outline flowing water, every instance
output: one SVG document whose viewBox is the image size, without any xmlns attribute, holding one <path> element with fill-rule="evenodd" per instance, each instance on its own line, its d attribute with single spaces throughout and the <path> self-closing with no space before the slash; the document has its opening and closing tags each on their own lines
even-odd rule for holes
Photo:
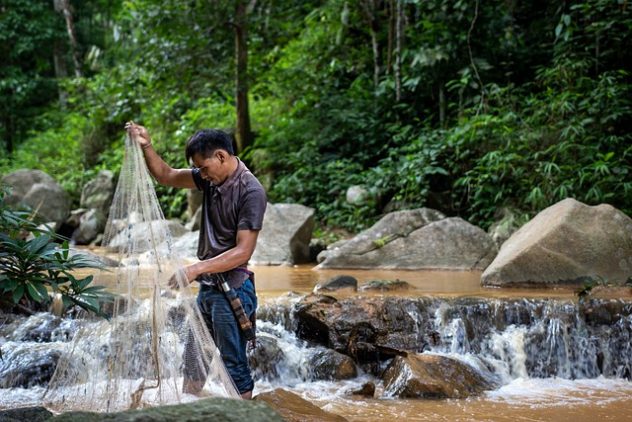
<svg viewBox="0 0 632 422">
<path fill-rule="evenodd" d="M 254 394 L 278 387 L 287 388 L 326 410 L 339 414 L 353 421 L 381 421 L 387 418 L 400 418 L 407 421 L 468 421 L 473 420 L 510 421 L 561 420 L 585 421 L 601 418 L 605 420 L 632 420 L 632 384 L 629 380 L 632 363 L 632 295 L 624 290 L 623 302 L 617 302 L 625 315 L 606 329 L 588 326 L 577 317 L 577 301 L 573 290 L 534 290 L 482 289 L 479 283 L 480 272 L 345 271 L 323 270 L 315 271 L 307 267 L 256 267 L 257 285 L 261 309 L 267 310 L 258 327 L 262 336 L 273 336 L 284 353 L 276 364 L 274 376 L 260 374 Z M 412 400 L 392 399 L 385 394 L 379 380 L 362 372 L 357 378 L 345 381 L 314 381 L 306 363 L 317 348 L 309 347 L 290 330 L 289 310 L 301 295 L 311 292 L 315 285 L 339 274 L 353 275 L 362 284 L 370 279 L 406 280 L 415 289 L 390 293 L 335 293 L 340 300 L 357 295 L 372 296 L 404 297 L 411 301 L 409 314 L 422 331 L 422 321 L 428 321 L 440 335 L 441 341 L 428 351 L 457 358 L 491 374 L 500 383 L 501 387 L 476 398 L 441 400 L 420 399 Z M 41 314 L 0 327 L 3 371 L 11 371 L 10 361 L 20 368 L 29 367 L 29 361 L 38 362 L 37 370 L 44 376 L 56 354 L 64 350 L 76 329 L 76 321 L 65 320 L 50 331 L 45 328 L 52 320 L 51 314 Z M 0 409 L 40 404 L 44 387 L 0 389 Z M 369 380 L 376 384 L 376 398 L 363 398 L 350 395 L 349 391 L 356 390 Z M 138 281 L 141 292 L 144 284 L 149 298 L 151 277 L 144 279 L 142 273 Z M 478 334 L 473 340 L 464 333 L 475 328 Z M 531 324 L 521 324 L 527 318 Z"/>
</svg>

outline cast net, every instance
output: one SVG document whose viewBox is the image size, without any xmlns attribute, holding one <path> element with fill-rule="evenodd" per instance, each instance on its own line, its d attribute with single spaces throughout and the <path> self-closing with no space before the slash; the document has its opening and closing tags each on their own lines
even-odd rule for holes
<svg viewBox="0 0 632 422">
<path fill-rule="evenodd" d="M 140 146 L 127 136 L 124 160 L 105 231 L 102 245 L 118 252 L 120 265 L 95 275 L 94 285 L 104 284 L 116 296 L 110 311 L 110 320 L 94 317 L 84 319 L 81 327 L 59 361 L 44 397 L 46 405 L 55 410 L 86 410 L 106 412 L 194 400 L 200 396 L 239 397 L 196 304 L 195 295 L 178 272 L 183 263 L 173 250 L 169 224 L 162 212 Z M 203 389 L 194 396 L 182 388 L 185 378 Z M 180 290 L 175 296 L 168 287 L 168 281 L 175 273 Z"/>
</svg>

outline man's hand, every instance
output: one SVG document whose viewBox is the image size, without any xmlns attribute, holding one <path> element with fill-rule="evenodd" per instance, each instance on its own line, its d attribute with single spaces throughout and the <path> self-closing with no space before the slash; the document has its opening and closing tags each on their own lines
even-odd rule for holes
<svg viewBox="0 0 632 422">
<path fill-rule="evenodd" d="M 125 128 L 131 138 L 136 142 L 138 142 L 141 147 L 145 148 L 151 145 L 151 139 L 148 132 L 146 128 L 140 125 L 135 124 L 133 121 L 130 121 L 125 124 Z"/>
<path fill-rule="evenodd" d="M 178 289 L 181 287 L 187 286 L 190 282 L 194 280 L 197 276 L 193 270 L 192 266 L 185 266 L 180 268 L 172 275 L 168 281 L 168 286 L 172 289 Z"/>
</svg>

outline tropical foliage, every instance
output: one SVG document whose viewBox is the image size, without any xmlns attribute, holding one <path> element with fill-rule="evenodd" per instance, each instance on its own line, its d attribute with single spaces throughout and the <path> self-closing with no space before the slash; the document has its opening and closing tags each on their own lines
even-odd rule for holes
<svg viewBox="0 0 632 422">
<path fill-rule="evenodd" d="M 569 195 L 589 204 L 608 202 L 632 215 L 631 86 L 629 38 L 632 31 L 632 11 L 626 0 L 606 0 L 513 2 L 468 0 L 287 0 L 246 2 L 250 115 L 254 141 L 241 155 L 265 183 L 271 200 L 297 202 L 316 208 L 322 227 L 360 230 L 388 210 L 426 205 L 486 227 L 502 207 L 513 207 L 528 216 Z M 72 1 L 76 31 L 76 48 L 81 58 L 81 77 L 55 72 L 55 59 L 71 67 L 73 50 L 61 16 L 51 5 L 21 0 L 0 0 L 0 24 L 3 54 L 10 59 L 0 67 L 0 105 L 6 113 L 0 130 L 3 146 L 0 163 L 3 172 L 22 167 L 37 167 L 55 176 L 77 201 L 81 186 L 102 167 L 118 171 L 122 156 L 122 127 L 126 120 L 140 121 L 149 128 L 160 153 L 171 165 L 184 167 L 183 146 L 188 136 L 200 127 L 236 127 L 235 99 L 237 5 L 243 1 L 103 0 Z M 178 218 L 185 209 L 184 192 L 162 187 L 157 190 L 166 214 Z M 351 185 L 362 185 L 369 194 L 360 205 L 350 205 L 344 195 Z"/>
</svg>

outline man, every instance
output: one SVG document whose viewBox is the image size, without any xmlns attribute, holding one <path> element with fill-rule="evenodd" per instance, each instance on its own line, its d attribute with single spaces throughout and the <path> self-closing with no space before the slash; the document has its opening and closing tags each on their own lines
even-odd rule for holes
<svg viewBox="0 0 632 422">
<path fill-rule="evenodd" d="M 238 295 L 247 316 L 255 312 L 257 300 L 251 275 L 246 271 L 246 265 L 254 251 L 266 208 L 266 196 L 262 185 L 233 152 L 232 136 L 218 130 L 200 130 L 188 140 L 185 151 L 186 159 L 193 164 L 193 169 L 174 169 L 164 162 L 153 148 L 151 139 L 146 129 L 130 121 L 126 126 L 129 135 L 141 146 L 149 171 L 158 183 L 169 186 L 192 189 L 197 188 L 203 192 L 203 209 L 198 250 L 199 262 L 183 267 L 178 277 L 174 274 L 169 281 L 170 288 L 178 288 L 178 278 L 186 283 L 196 280 L 201 283 L 197 303 L 214 340 L 221 353 L 225 365 L 243 399 L 251 399 L 254 385 L 246 355 L 246 339 L 234 315 L 230 304 L 218 283 L 225 279 Z M 196 370 L 187 369 L 185 364 L 184 392 L 196 394 L 201 390 L 206 380 L 206 374 L 195 376 Z"/>
</svg>

